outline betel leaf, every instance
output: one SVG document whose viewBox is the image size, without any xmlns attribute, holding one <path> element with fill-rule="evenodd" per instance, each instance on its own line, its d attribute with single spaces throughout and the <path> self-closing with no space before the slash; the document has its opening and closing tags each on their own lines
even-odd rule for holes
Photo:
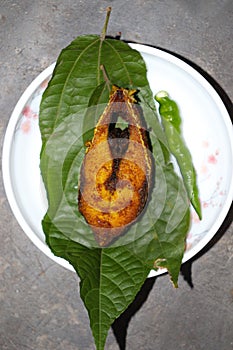
<svg viewBox="0 0 233 350">
<path fill-rule="evenodd" d="M 156 114 L 152 93 L 148 84 L 146 66 L 140 54 L 124 42 L 95 35 L 84 35 L 75 39 L 59 56 L 51 79 L 41 101 L 39 122 L 42 139 L 42 143 L 40 167 L 48 198 L 48 209 L 42 223 L 47 243 L 54 254 L 67 260 L 73 265 L 80 278 L 80 294 L 89 314 L 90 323 L 97 350 L 103 349 L 109 328 L 113 322 L 127 307 L 133 300 L 152 268 L 167 267 L 174 285 L 177 285 L 178 276 L 185 246 L 185 239 L 189 225 L 189 206 L 182 180 L 175 173 L 172 165 L 168 160 L 168 150 L 163 132 Z M 105 68 L 110 82 L 121 87 L 137 89 L 140 103 L 150 134 L 155 166 L 154 184 L 148 205 L 138 221 L 110 247 L 100 248 L 95 241 L 92 231 L 78 210 L 77 200 L 80 169 L 85 153 L 85 143 L 92 137 L 95 124 L 108 101 L 109 95 L 106 82 L 100 68 L 102 64 Z"/>
</svg>

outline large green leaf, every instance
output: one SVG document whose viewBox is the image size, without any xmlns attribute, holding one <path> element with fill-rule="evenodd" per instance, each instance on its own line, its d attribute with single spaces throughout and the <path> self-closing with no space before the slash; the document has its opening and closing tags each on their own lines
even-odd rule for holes
<svg viewBox="0 0 233 350">
<path fill-rule="evenodd" d="M 59 56 L 51 81 L 42 98 L 39 121 L 42 138 L 41 161 L 40 166 L 48 197 L 48 210 L 42 223 L 47 243 L 55 255 L 65 258 L 73 265 L 80 278 L 80 293 L 89 314 L 91 326 L 97 350 L 103 349 L 108 331 L 112 323 L 127 307 L 133 300 L 152 268 L 167 267 L 173 282 L 176 286 L 185 245 L 185 239 L 189 224 L 189 211 L 187 197 L 182 181 L 174 172 L 172 165 L 168 161 L 168 152 L 165 138 L 156 114 L 153 98 L 147 79 L 146 66 L 140 54 L 121 41 L 110 39 L 102 39 L 94 34 L 76 38 Z M 144 213 L 125 235 L 120 238 L 109 248 L 99 248 L 89 227 L 79 212 L 77 204 L 79 172 L 85 152 L 85 143 L 92 135 L 96 121 L 108 101 L 108 90 L 99 65 L 104 65 L 111 82 L 121 87 L 137 89 L 146 122 L 149 127 L 155 165 L 155 174 L 154 185 L 149 203 Z"/>
</svg>

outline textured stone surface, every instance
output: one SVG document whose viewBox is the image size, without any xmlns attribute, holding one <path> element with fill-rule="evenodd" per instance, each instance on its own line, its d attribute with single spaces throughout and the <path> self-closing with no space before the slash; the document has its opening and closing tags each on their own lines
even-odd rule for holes
<svg viewBox="0 0 233 350">
<path fill-rule="evenodd" d="M 86 1 L 59 0 L 55 1 L 1 0 L 0 5 L 0 75 L 1 79 L 0 100 L 1 108 L 0 129 L 1 147 L 5 130 L 12 111 L 18 99 L 26 87 L 40 72 L 54 61 L 62 48 L 78 35 L 86 33 L 99 33 L 103 23 L 105 8 L 110 5 L 113 9 L 109 26 L 109 34 L 114 35 L 121 30 L 123 39 L 154 45 L 179 53 L 199 65 L 217 81 L 232 100 L 233 96 L 232 59 L 233 4 L 231 0 L 200 1 L 186 0 L 169 1 L 139 0 Z M 31 242 L 20 228 L 11 211 L 5 196 L 1 177 L 0 190 L 0 350 L 7 350 L 65 350 L 93 350 L 94 346 L 87 314 L 78 293 L 78 280 L 75 275 L 59 266 L 42 254 Z M 146 302 L 131 320 L 128 330 L 127 349 L 209 350 L 233 350 L 233 242 L 231 225 L 206 252 L 195 259 L 192 265 L 192 280 L 195 288 L 191 289 L 181 276 L 179 290 L 174 290 L 167 275 L 158 278 Z M 105 348 L 109 350 L 117 350 L 118 346 L 111 330 Z"/>
</svg>

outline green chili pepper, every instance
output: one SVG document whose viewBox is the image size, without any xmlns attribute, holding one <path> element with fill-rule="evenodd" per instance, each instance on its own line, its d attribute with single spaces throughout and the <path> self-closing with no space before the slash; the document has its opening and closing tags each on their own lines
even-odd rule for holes
<svg viewBox="0 0 233 350">
<path fill-rule="evenodd" d="M 155 99 L 159 104 L 159 111 L 161 118 L 162 123 L 164 130 L 168 143 L 169 148 L 171 152 L 176 159 L 184 182 L 185 187 L 191 203 L 193 207 L 201 220 L 202 217 L 200 201 L 199 200 L 199 194 L 197 185 L 196 174 L 192 161 L 192 158 L 188 148 L 186 146 L 181 133 L 181 119 L 178 106 L 177 106 L 176 102 L 170 99 L 168 93 L 164 91 L 160 91 L 155 97 Z"/>
</svg>

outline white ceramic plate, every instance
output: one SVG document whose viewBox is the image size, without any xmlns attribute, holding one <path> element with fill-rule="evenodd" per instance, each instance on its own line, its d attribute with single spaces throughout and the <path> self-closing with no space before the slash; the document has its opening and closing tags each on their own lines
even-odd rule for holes
<svg viewBox="0 0 233 350">
<path fill-rule="evenodd" d="M 192 154 L 193 160 L 198 176 L 198 183 L 202 205 L 203 220 L 199 221 L 197 215 L 192 211 L 192 225 L 187 238 L 187 247 L 184 257 L 183 262 L 187 261 L 202 249 L 211 239 L 224 221 L 230 207 L 233 196 L 233 148 L 232 125 L 228 112 L 218 94 L 203 76 L 185 62 L 174 56 L 161 50 L 137 44 L 131 44 L 132 47 L 140 51 L 148 67 L 148 77 L 151 88 L 154 94 L 161 90 L 166 90 L 179 105 L 183 121 L 183 131 L 186 142 Z M 7 196 L 14 215 L 24 231 L 36 246 L 49 257 L 67 269 L 73 270 L 72 266 L 66 261 L 53 255 L 45 242 L 41 225 L 41 221 L 47 209 L 47 203 L 39 168 L 39 158 L 41 143 L 38 121 L 38 115 L 41 98 L 54 68 L 54 64 L 45 70 L 33 81 L 20 98 L 11 116 L 6 132 L 3 149 L 3 178 Z M 150 276 L 161 274 L 164 270 L 156 272 L 151 272 Z"/>
</svg>

